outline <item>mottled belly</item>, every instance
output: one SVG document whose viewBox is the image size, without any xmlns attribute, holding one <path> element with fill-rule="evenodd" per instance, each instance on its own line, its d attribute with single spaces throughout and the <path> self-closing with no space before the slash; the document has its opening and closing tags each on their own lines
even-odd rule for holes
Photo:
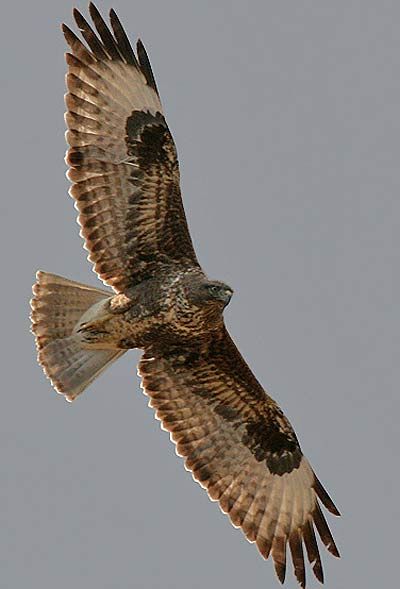
<svg viewBox="0 0 400 589">
<path fill-rule="evenodd" d="M 152 331 L 158 319 L 152 317 L 133 317 L 132 314 L 125 313 L 110 316 L 90 323 L 82 326 L 79 331 L 82 337 L 82 343 L 90 348 L 103 349 L 126 349 L 142 347 L 147 334 Z"/>
</svg>

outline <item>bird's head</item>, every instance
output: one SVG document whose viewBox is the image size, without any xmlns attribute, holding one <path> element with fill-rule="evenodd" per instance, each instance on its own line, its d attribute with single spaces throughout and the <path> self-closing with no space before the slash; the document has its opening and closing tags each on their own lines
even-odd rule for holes
<svg viewBox="0 0 400 589">
<path fill-rule="evenodd" d="M 226 284 L 220 281 L 206 281 L 197 286 L 193 294 L 195 299 L 204 304 L 214 304 L 224 308 L 228 305 L 233 294 L 233 289 Z"/>
<path fill-rule="evenodd" d="M 189 303 L 201 309 L 212 308 L 221 312 L 229 303 L 233 294 L 233 289 L 223 282 L 208 279 L 204 276 L 193 276 L 185 281 L 185 294 Z"/>
<path fill-rule="evenodd" d="M 223 324 L 223 311 L 230 301 L 234 290 L 224 282 L 210 280 L 201 272 L 192 271 L 181 275 L 172 287 L 170 300 L 175 331 L 183 332 L 186 336 L 194 337 L 203 336 L 211 330 L 220 329 Z"/>
</svg>

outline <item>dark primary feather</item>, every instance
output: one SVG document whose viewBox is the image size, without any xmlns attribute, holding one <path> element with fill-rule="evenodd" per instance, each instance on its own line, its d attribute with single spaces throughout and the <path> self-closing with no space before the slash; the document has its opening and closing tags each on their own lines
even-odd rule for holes
<svg viewBox="0 0 400 589">
<path fill-rule="evenodd" d="M 163 350 L 156 346 L 147 350 L 139 366 L 143 387 L 164 429 L 169 431 L 179 454 L 185 458 L 185 464 L 199 483 L 206 488 L 211 498 L 219 501 L 221 509 L 229 515 L 234 525 L 241 527 L 248 539 L 256 544 L 265 559 L 271 554 L 278 577 L 283 582 L 285 576 L 287 544 L 289 545 L 296 576 L 301 586 L 305 587 L 305 569 L 302 545 L 304 541 L 309 561 L 318 580 L 323 580 L 322 567 L 314 532 L 315 526 L 324 544 L 337 557 L 338 552 L 318 503 L 318 495 L 334 514 L 337 510 L 317 479 L 302 453 L 290 424 L 278 406 L 264 391 L 246 364 L 225 330 L 221 335 L 210 340 L 207 349 L 198 350 L 189 348 Z"/>
<path fill-rule="evenodd" d="M 156 93 L 159 94 L 155 79 L 152 70 L 150 62 L 145 48 L 140 38 L 137 42 L 137 50 L 140 66 L 143 73 L 149 86 L 153 88 Z"/>
<path fill-rule="evenodd" d="M 311 521 L 307 521 L 304 525 L 303 530 L 303 538 L 307 553 L 308 559 L 313 569 L 313 571 L 317 579 L 322 583 L 324 582 L 324 578 L 321 560 L 320 558 L 319 551 L 313 525 Z"/>
<path fill-rule="evenodd" d="M 102 60 L 106 60 L 108 56 L 102 44 L 98 38 L 90 25 L 79 11 L 78 9 L 74 8 L 73 15 L 81 33 L 83 37 L 87 42 L 89 47 L 93 53 L 98 59 Z M 67 42 L 69 43 L 69 39 L 67 38 Z"/>
<path fill-rule="evenodd" d="M 108 28 L 104 20 L 98 10 L 96 6 L 91 2 L 89 4 L 89 11 L 98 33 L 109 56 L 112 59 L 118 60 L 122 58 L 122 54 L 119 49 L 118 45 L 115 40 Z"/>
<path fill-rule="evenodd" d="M 113 9 L 110 9 L 110 20 L 119 49 L 121 54 L 124 58 L 128 64 L 135 65 L 133 66 L 139 67 L 139 65 L 128 38 L 117 15 Z"/>
<path fill-rule="evenodd" d="M 164 118 L 149 60 L 142 44 L 138 41 L 138 59 L 135 55 L 124 30 L 115 12 L 109 12 L 113 34 L 94 5 L 90 3 L 90 12 L 97 34 L 78 10 L 74 9 L 74 16 L 87 48 L 65 24 L 62 29 L 72 52 L 66 55 L 68 66 L 66 103 L 67 107 L 66 121 L 68 126 L 67 139 L 70 145 L 66 160 L 70 167 L 68 175 L 73 184 L 70 190 L 80 214 L 78 218 L 90 260 L 101 279 L 119 292 L 123 292 L 132 286 L 154 275 L 166 266 L 199 267 L 188 229 L 180 192 L 179 166 L 174 142 Z"/>
<path fill-rule="evenodd" d="M 70 28 L 66 25 L 62 23 L 62 30 L 67 40 L 69 45 L 73 51 L 74 55 L 83 63 L 89 65 L 93 63 L 94 59 L 90 53 L 82 42 Z"/>
<path fill-rule="evenodd" d="M 325 507 L 332 513 L 337 516 L 340 516 L 340 513 L 329 496 L 317 477 L 315 477 L 314 487 L 319 498 Z"/>
</svg>

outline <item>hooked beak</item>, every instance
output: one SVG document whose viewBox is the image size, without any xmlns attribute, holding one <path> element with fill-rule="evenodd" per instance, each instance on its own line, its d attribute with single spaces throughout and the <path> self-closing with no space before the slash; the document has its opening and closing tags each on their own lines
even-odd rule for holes
<svg viewBox="0 0 400 589">
<path fill-rule="evenodd" d="M 221 291 L 221 299 L 225 306 L 227 306 L 229 303 L 231 299 L 233 294 L 233 290 L 229 288 L 227 288 Z"/>
</svg>

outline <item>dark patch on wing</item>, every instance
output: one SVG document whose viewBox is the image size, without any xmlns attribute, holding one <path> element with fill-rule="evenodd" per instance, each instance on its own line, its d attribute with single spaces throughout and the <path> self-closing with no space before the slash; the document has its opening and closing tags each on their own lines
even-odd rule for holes
<svg viewBox="0 0 400 589">
<path fill-rule="evenodd" d="M 165 263 L 171 260 L 198 266 L 197 261 L 187 226 L 179 185 L 179 167 L 175 145 L 167 124 L 161 112 L 154 114 L 148 111 L 133 111 L 126 121 L 126 140 L 128 160 L 132 164 L 131 179 L 142 189 L 134 192 L 129 198 L 130 205 L 139 209 L 147 206 L 145 197 L 153 199 L 154 207 L 152 214 L 154 226 L 150 229 L 154 234 L 154 240 L 157 244 L 158 254 L 160 261 L 162 254 L 166 256 Z M 149 249 L 145 247 L 138 253 L 141 259 L 146 261 Z M 136 221 L 131 228 L 133 234 L 138 230 Z M 154 260 L 154 253 L 151 252 L 149 261 Z"/>
<path fill-rule="evenodd" d="M 175 146 L 170 132 L 163 116 L 159 112 L 154 115 L 147 111 L 134 111 L 131 116 L 127 119 L 126 129 L 127 133 L 126 139 L 128 155 L 136 159 L 140 169 L 147 172 L 154 166 L 158 165 L 167 166 L 165 172 L 169 172 L 171 175 L 178 174 L 178 164 Z"/>
<path fill-rule="evenodd" d="M 152 125 L 160 126 L 167 130 L 167 125 L 165 119 L 162 114 L 158 112 L 154 115 L 148 111 L 141 111 L 137 110 L 132 112 L 131 116 L 127 118 L 126 127 L 127 136 L 126 139 L 128 148 L 133 141 L 137 140 L 142 132 L 147 125 Z"/>
<path fill-rule="evenodd" d="M 259 462 L 265 461 L 267 466 L 272 473 L 280 475 L 299 467 L 302 455 L 297 439 L 289 424 L 282 427 L 276 419 L 276 413 L 272 408 L 268 412 L 270 416 L 266 419 L 262 417 L 256 421 L 249 421 L 246 425 L 246 432 L 243 436 L 242 441 L 248 447 Z"/>
</svg>

